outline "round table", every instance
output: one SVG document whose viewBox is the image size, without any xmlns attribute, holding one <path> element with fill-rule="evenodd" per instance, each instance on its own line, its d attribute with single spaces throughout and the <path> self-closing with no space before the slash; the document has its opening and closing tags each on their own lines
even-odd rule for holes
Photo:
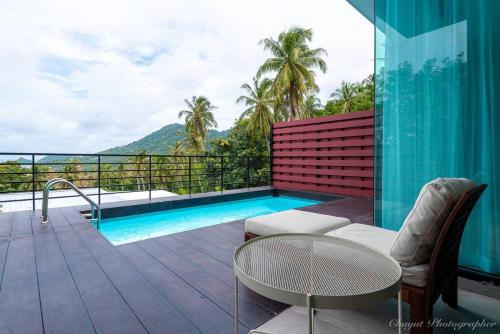
<svg viewBox="0 0 500 334">
<path fill-rule="evenodd" d="M 235 284 L 235 333 L 239 333 L 238 281 L 255 292 L 266 297 L 286 304 L 307 307 L 309 334 L 314 332 L 314 308 L 337 309 L 350 309 L 368 307 L 382 302 L 398 295 L 398 312 L 399 324 L 402 319 L 401 282 L 402 272 L 399 264 L 389 256 L 371 247 L 342 238 L 324 235 L 287 233 L 264 236 L 250 240 L 236 249 L 234 256 Z M 256 330 L 249 333 L 258 333 Z"/>
</svg>

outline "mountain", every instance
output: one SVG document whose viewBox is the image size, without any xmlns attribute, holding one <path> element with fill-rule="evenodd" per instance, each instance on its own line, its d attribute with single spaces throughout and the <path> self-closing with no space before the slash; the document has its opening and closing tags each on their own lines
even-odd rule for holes
<svg viewBox="0 0 500 334">
<path fill-rule="evenodd" d="M 97 153 L 108 154 L 135 154 L 142 150 L 146 150 L 149 154 L 168 154 L 170 148 L 177 142 L 183 139 L 185 130 L 183 125 L 177 123 L 173 123 L 165 126 L 158 130 L 138 140 L 125 145 L 111 148 Z M 73 159 L 77 159 L 83 162 L 92 160 L 95 161 L 95 159 L 75 156 L 48 156 L 39 160 L 38 162 L 46 163 L 53 162 L 59 162 Z M 208 135 L 208 141 L 221 137 L 227 137 L 229 130 L 220 131 L 214 130 L 209 130 Z"/>
<path fill-rule="evenodd" d="M 16 160 L 16 161 L 20 163 L 22 165 L 31 165 L 31 160 L 21 157 Z"/>
<path fill-rule="evenodd" d="M 175 145 L 175 143 L 183 139 L 185 129 L 183 125 L 176 123 L 167 125 L 160 129 L 138 140 L 123 146 L 118 146 L 98 153 L 115 154 L 129 154 L 136 153 L 142 150 L 147 150 L 148 153 L 157 154 L 168 154 L 170 148 Z M 228 136 L 228 130 L 223 131 L 209 130 L 208 135 L 208 139 L 209 141 L 216 138 Z"/>
</svg>

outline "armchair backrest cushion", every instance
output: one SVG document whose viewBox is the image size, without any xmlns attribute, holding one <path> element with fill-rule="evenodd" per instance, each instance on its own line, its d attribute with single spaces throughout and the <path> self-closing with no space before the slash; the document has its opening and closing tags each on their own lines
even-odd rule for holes
<svg viewBox="0 0 500 334">
<path fill-rule="evenodd" d="M 429 262 L 434 246 L 441 231 L 447 217 L 463 193 L 475 187 L 475 185 L 471 180 L 463 178 L 438 178 L 424 185 L 412 209 L 405 220 L 390 250 L 390 255 L 404 266 L 411 266 Z"/>
</svg>

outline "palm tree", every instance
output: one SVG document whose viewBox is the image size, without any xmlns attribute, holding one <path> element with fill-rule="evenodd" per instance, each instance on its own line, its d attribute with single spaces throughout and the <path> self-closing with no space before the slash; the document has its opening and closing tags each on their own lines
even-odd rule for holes
<svg viewBox="0 0 500 334">
<path fill-rule="evenodd" d="M 308 118 L 313 117 L 317 114 L 320 109 L 322 109 L 322 105 L 320 100 L 313 92 L 309 92 L 306 96 L 305 100 L 304 100 L 301 113 L 304 118 Z"/>
<path fill-rule="evenodd" d="M 62 177 L 78 186 L 82 186 L 79 182 L 78 178 L 78 174 L 81 170 L 81 168 L 80 161 L 76 159 L 72 159 L 68 161 L 70 162 L 65 163 L 61 169 L 61 171 L 63 175 Z"/>
<path fill-rule="evenodd" d="M 146 185 L 145 179 L 146 177 L 145 172 L 147 168 L 147 162 L 146 164 L 147 154 L 147 150 L 142 149 L 134 155 L 129 158 L 129 162 L 132 166 L 131 170 L 135 171 L 137 174 L 132 174 L 134 182 L 132 182 L 136 184 L 138 191 L 147 190 Z"/>
<path fill-rule="evenodd" d="M 168 157 L 162 156 L 152 157 L 152 163 L 154 163 L 154 168 L 152 168 L 152 170 L 154 174 L 154 182 L 157 184 L 154 184 L 153 189 L 159 185 L 159 189 L 164 189 L 164 178 L 169 176 L 167 175 L 170 171 L 169 164 L 170 166 L 170 158 Z"/>
<path fill-rule="evenodd" d="M 34 174 L 33 172 L 35 179 L 35 190 L 42 190 L 46 182 L 46 180 L 51 180 L 54 176 L 49 172 L 53 172 L 50 166 L 40 165 L 34 164 Z"/>
<path fill-rule="evenodd" d="M 185 99 L 185 102 L 188 109 L 179 111 L 179 118 L 185 117 L 185 124 L 189 140 L 192 144 L 194 149 L 195 149 L 199 152 L 204 150 L 204 143 L 207 137 L 209 128 L 217 126 L 212 110 L 218 108 L 212 104 L 205 96 L 193 96 L 191 100 Z"/>
<path fill-rule="evenodd" d="M 274 99 L 273 109 L 274 121 L 277 122 L 281 122 L 285 121 L 290 117 L 288 117 L 290 114 L 290 110 L 287 96 L 286 95 L 280 99 Z"/>
<path fill-rule="evenodd" d="M 181 156 L 185 154 L 185 152 L 182 141 L 178 141 L 170 148 L 169 155 L 176 156 Z"/>
<path fill-rule="evenodd" d="M 117 168 L 120 181 L 120 185 L 121 191 L 124 191 L 124 186 L 126 171 L 125 165 L 124 163 L 120 163 Z"/>
<path fill-rule="evenodd" d="M 186 132 L 185 137 L 182 142 L 183 147 L 185 147 L 187 153 L 197 154 L 198 153 L 202 152 L 204 149 L 204 141 L 201 136 L 197 135 L 194 131 L 191 131 L 189 126 L 186 123 Z"/>
<path fill-rule="evenodd" d="M 186 152 L 186 141 L 178 141 L 170 148 L 169 155 L 171 155 L 170 160 L 174 167 L 169 169 L 167 174 L 175 183 L 171 182 L 168 186 L 176 191 L 183 188 L 185 184 L 188 179 L 186 174 L 190 173 L 189 172 L 189 158 L 185 156 Z"/>
<path fill-rule="evenodd" d="M 299 104 L 308 90 L 316 87 L 314 78 L 315 74 L 312 69 L 317 67 L 325 74 L 328 67 L 322 57 L 328 54 L 323 48 L 310 49 L 307 43 L 311 42 L 313 33 L 311 29 L 305 29 L 298 27 L 292 27 L 287 31 L 280 33 L 277 40 L 270 38 L 263 39 L 258 43 L 264 46 L 264 50 L 268 50 L 272 53 L 273 57 L 266 60 L 264 64 L 259 67 L 257 74 L 258 77 L 265 73 L 272 72 L 276 73 L 273 83 L 273 92 L 276 98 L 280 100 L 284 96 L 288 98 L 290 110 L 290 118 L 296 119 L 300 118 Z"/>
<path fill-rule="evenodd" d="M 270 89 L 272 85 L 272 80 L 265 78 L 261 80 L 254 78 L 252 80 L 252 85 L 245 83 L 240 87 L 245 90 L 247 94 L 239 97 L 236 101 L 238 103 L 242 102 L 248 108 L 241 114 L 240 119 L 248 117 L 249 119 L 247 131 L 254 137 L 260 134 L 263 135 L 267 142 L 269 141 L 270 129 L 270 124 L 274 122 L 274 116 L 272 110 L 274 101 L 272 97 Z"/>
<path fill-rule="evenodd" d="M 374 96 L 375 94 L 375 87 L 374 76 L 375 75 L 371 74 L 366 78 L 358 85 L 359 89 L 358 95 L 362 100 L 364 103 L 368 105 L 371 110 L 372 110 L 375 98 Z"/>
<path fill-rule="evenodd" d="M 114 191 L 113 186 L 116 181 L 116 179 L 114 173 L 114 169 L 112 164 L 107 164 L 105 163 L 101 165 L 101 187 L 104 188 L 108 188 L 105 190 Z"/>
<path fill-rule="evenodd" d="M 331 94 L 331 97 L 335 99 L 342 104 L 342 114 L 348 113 L 352 111 L 354 102 L 357 92 L 356 84 L 351 83 L 342 81 L 341 87 L 337 88 L 335 92 Z"/>
</svg>

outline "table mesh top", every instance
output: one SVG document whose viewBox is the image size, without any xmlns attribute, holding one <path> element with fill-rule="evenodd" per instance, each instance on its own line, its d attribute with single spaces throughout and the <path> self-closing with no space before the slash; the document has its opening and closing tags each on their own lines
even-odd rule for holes
<svg viewBox="0 0 500 334">
<path fill-rule="evenodd" d="M 401 278 L 401 270 L 398 264 L 386 256 L 369 248 L 341 238 L 317 235 L 290 234 L 267 237 L 247 243 L 238 249 L 235 256 L 235 268 L 259 282 L 283 290 L 306 294 L 329 296 L 348 296 L 364 294 L 379 291 L 395 284 Z"/>
</svg>

